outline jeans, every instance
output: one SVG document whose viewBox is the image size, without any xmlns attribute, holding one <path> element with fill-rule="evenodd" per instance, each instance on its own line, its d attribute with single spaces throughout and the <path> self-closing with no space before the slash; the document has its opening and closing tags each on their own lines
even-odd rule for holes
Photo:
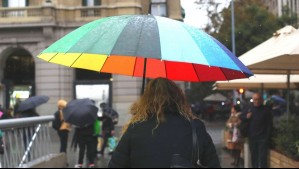
<svg viewBox="0 0 299 169">
<path fill-rule="evenodd" d="M 97 137 L 93 136 L 86 136 L 78 139 L 80 140 L 78 141 L 79 145 L 79 155 L 78 164 L 83 164 L 83 161 L 85 154 L 87 148 L 87 157 L 89 164 L 94 164 L 94 162 L 96 155 Z"/>
<path fill-rule="evenodd" d="M 69 131 L 67 130 L 62 130 L 58 131 L 58 134 L 60 138 L 60 144 L 61 142 L 60 146 L 61 144 L 60 150 L 61 154 L 62 152 L 66 153 L 67 151 L 68 136 Z"/>
</svg>

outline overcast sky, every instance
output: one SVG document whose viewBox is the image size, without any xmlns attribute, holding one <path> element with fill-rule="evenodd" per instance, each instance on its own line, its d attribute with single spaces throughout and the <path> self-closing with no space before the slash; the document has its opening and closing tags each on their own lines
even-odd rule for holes
<svg viewBox="0 0 299 169">
<path fill-rule="evenodd" d="M 194 1 L 196 0 L 181 0 L 181 4 L 184 9 L 186 14 L 184 22 L 191 25 L 196 27 L 199 28 L 204 28 L 207 23 L 208 19 L 207 15 L 205 10 L 202 10 L 198 9 L 198 6 L 194 4 Z M 228 1 L 230 0 L 218 0 L 218 2 L 222 4 L 222 8 L 226 6 L 228 6 Z"/>
</svg>

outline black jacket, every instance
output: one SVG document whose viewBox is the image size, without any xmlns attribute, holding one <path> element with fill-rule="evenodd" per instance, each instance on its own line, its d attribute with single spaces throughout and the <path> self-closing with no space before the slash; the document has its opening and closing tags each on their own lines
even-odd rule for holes
<svg viewBox="0 0 299 169">
<path fill-rule="evenodd" d="M 247 112 L 251 112 L 253 113 L 251 119 L 249 119 L 249 139 L 258 140 L 263 140 L 270 141 L 271 134 L 272 128 L 272 119 L 273 119 L 271 111 L 268 107 L 264 106 L 256 107 L 251 106 L 253 107 L 249 108 Z M 247 114 L 248 113 L 244 114 L 247 115 Z"/>
<path fill-rule="evenodd" d="M 159 125 L 158 129 L 154 130 L 157 122 L 156 118 L 152 118 L 145 122 L 130 126 L 120 141 L 115 151 L 109 164 L 110 168 L 126 167 L 137 168 L 170 168 L 171 158 L 174 153 L 179 153 L 186 159 L 191 161 L 192 147 L 192 131 L 190 122 L 189 122 L 179 115 L 170 114 L 166 116 L 166 122 Z M 196 120 L 196 124 L 199 144 L 200 156 L 201 164 L 205 166 L 216 168 L 220 166 L 214 145 L 204 125 L 200 120 Z"/>
</svg>

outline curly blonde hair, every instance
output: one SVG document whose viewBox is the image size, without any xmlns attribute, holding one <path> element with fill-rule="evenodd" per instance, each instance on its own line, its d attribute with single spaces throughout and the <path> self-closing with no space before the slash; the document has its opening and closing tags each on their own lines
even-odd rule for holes
<svg viewBox="0 0 299 169">
<path fill-rule="evenodd" d="M 132 104 L 130 111 L 132 117 L 128 124 L 124 128 L 123 132 L 125 132 L 130 124 L 132 125 L 146 121 L 150 118 L 153 117 L 157 118 L 157 124 L 154 130 L 158 127 L 160 123 L 166 121 L 165 116 L 166 110 L 174 110 L 186 119 L 190 121 L 197 118 L 192 112 L 190 105 L 189 105 L 185 96 L 183 92 L 173 81 L 163 78 L 157 78 L 150 81 L 147 86 L 143 94 L 136 102 Z"/>
</svg>

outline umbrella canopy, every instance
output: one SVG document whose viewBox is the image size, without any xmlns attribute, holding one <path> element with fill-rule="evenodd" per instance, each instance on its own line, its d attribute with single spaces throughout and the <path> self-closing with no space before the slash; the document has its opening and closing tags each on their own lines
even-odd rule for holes
<svg viewBox="0 0 299 169">
<path fill-rule="evenodd" d="M 288 88 L 287 83 L 287 75 L 275 75 L 259 74 L 255 74 L 255 76 L 250 78 L 251 79 L 243 79 L 233 80 L 228 82 L 224 82 L 218 81 L 214 84 L 214 89 L 217 90 L 232 90 L 241 88 L 248 89 L 286 89 Z M 291 75 L 291 83 L 290 87 L 291 89 L 295 89 L 299 88 L 299 75 Z"/>
<path fill-rule="evenodd" d="M 18 112 L 20 112 L 28 110 L 35 108 L 40 105 L 44 104 L 44 103 L 48 102 L 49 98 L 48 96 L 32 96 L 34 97 L 30 97 L 24 101 L 20 103 L 20 104 L 17 109 Z"/>
<path fill-rule="evenodd" d="M 73 100 L 67 104 L 67 106 L 63 109 L 64 119 L 67 122 L 73 124 L 77 126 L 82 127 L 93 124 L 96 120 L 97 119 L 97 115 L 98 109 L 90 99 L 75 99 L 77 100 Z"/>
<path fill-rule="evenodd" d="M 287 71 L 291 71 L 292 74 L 299 74 L 299 45 L 298 41 L 299 37 L 299 30 L 294 28 L 291 26 L 287 26 L 274 33 L 273 37 L 261 44 L 239 57 L 239 59 L 255 73 L 260 74 L 287 74 Z"/>
<path fill-rule="evenodd" d="M 282 104 L 286 104 L 287 103 L 286 100 L 279 96 L 273 95 L 272 97 L 271 95 L 271 99 L 275 102 Z"/>
<path fill-rule="evenodd" d="M 76 68 L 86 69 L 101 72 L 148 78 L 152 78 L 163 77 L 172 80 L 202 82 L 200 81 L 230 80 L 241 78 L 247 78 L 253 75 L 251 71 L 244 66 L 231 52 L 215 39 L 202 31 L 178 21 L 166 18 L 149 15 L 125 15 L 103 18 L 89 23 L 73 31 L 50 46 L 39 55 L 38 57 L 49 62 Z"/>
<path fill-rule="evenodd" d="M 204 101 L 210 101 L 219 102 L 223 102 L 227 100 L 227 98 L 221 94 L 219 93 L 214 94 L 210 95 L 205 98 L 204 97 Z"/>
</svg>

